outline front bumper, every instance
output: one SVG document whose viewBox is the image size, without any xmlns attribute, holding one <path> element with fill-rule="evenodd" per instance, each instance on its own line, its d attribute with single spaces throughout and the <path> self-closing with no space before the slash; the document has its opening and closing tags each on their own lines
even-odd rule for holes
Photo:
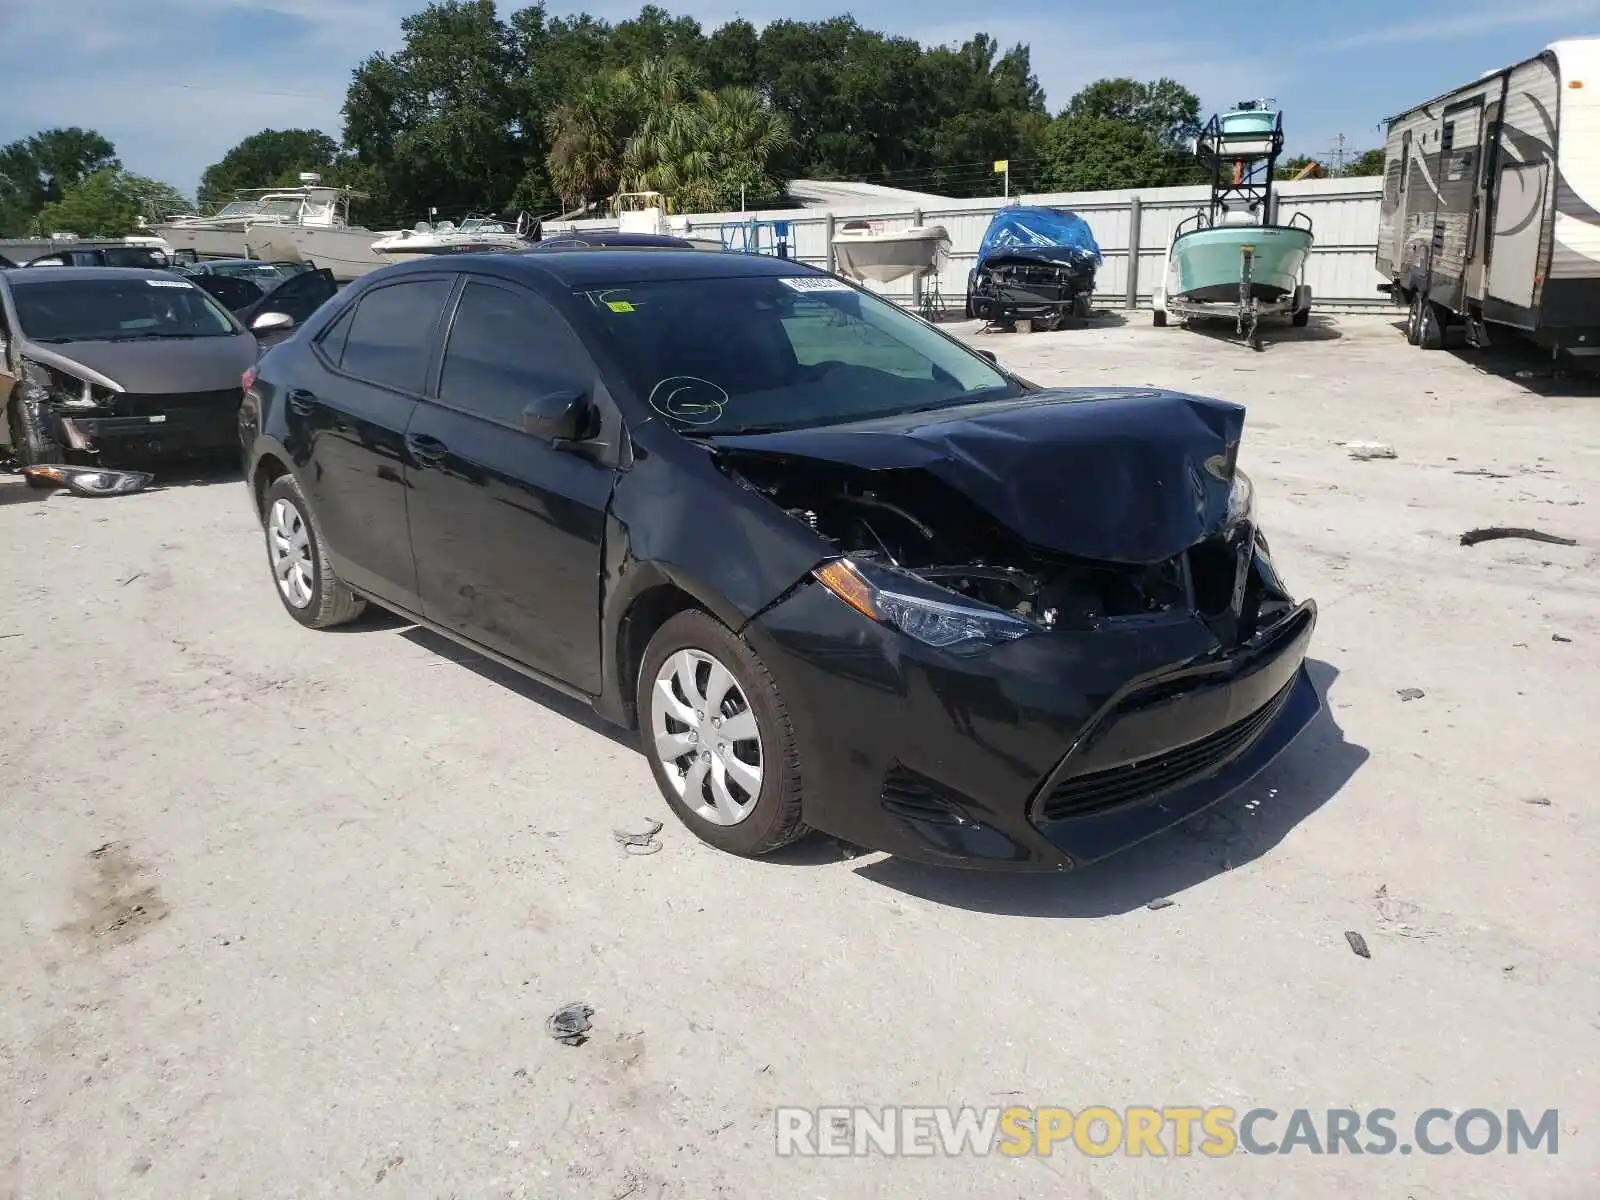
<svg viewBox="0 0 1600 1200">
<path fill-rule="evenodd" d="M 1203 810 L 1257 776 L 1318 715 L 1322 703 L 1303 665 L 1316 619 L 1315 603 L 1305 601 L 1224 655 L 1202 621 L 1189 614 L 1084 633 L 1040 633 L 966 660 L 930 648 L 850 610 L 819 585 L 809 582 L 747 626 L 743 633 L 774 673 L 799 738 L 806 823 L 849 842 L 918 861 L 955 866 L 1063 870 L 1105 857 Z"/>
<path fill-rule="evenodd" d="M 215 408 L 187 409 L 131 416 L 57 416 L 59 439 L 63 444 L 80 451 L 115 456 L 178 456 L 236 452 L 239 438 L 237 405 L 218 404 Z"/>
</svg>

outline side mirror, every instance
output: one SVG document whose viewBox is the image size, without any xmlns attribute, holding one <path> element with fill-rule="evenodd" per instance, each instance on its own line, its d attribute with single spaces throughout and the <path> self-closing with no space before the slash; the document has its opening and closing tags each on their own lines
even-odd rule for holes
<svg viewBox="0 0 1600 1200">
<path fill-rule="evenodd" d="M 258 333 L 280 332 L 287 331 L 295 327 L 296 323 L 293 317 L 286 313 L 274 311 L 270 311 L 257 315 L 252 322 L 250 327 L 253 332 Z"/>
<path fill-rule="evenodd" d="M 527 434 L 555 445 L 581 440 L 589 435 L 594 411 L 585 393 L 576 389 L 542 395 L 527 404 L 523 411 L 523 430 Z"/>
<path fill-rule="evenodd" d="M 998 365 L 997 353 L 992 350 L 986 349 L 975 349 L 980 356 L 997 365 Z"/>
</svg>

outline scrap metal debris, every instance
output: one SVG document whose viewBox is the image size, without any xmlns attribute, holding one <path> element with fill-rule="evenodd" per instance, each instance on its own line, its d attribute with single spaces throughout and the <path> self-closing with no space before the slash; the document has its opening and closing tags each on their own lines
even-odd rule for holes
<svg viewBox="0 0 1600 1200">
<path fill-rule="evenodd" d="M 1150 900 L 1145 906 L 1148 910 L 1157 911 L 1174 906 L 1175 901 L 1170 898 L 1164 897 Z"/>
<path fill-rule="evenodd" d="M 1470 469 L 1456 470 L 1452 474 L 1463 476 L 1474 476 L 1498 479 L 1507 479 L 1512 477 L 1508 474 L 1480 468 Z"/>
<path fill-rule="evenodd" d="M 1397 690 L 1397 694 L 1403 702 L 1420 699 L 1425 696 L 1425 692 L 1421 689 L 1413 687 L 1405 687 Z"/>
<path fill-rule="evenodd" d="M 1381 459 L 1396 459 L 1398 455 L 1394 447 L 1385 443 L 1365 441 L 1347 441 L 1339 444 L 1350 451 L 1350 457 L 1359 461 L 1365 461 Z"/>
<path fill-rule="evenodd" d="M 1365 959 L 1371 959 L 1370 950 L 1364 938 L 1360 933 L 1353 931 L 1345 931 L 1344 936 L 1351 949 L 1356 955 Z"/>
<path fill-rule="evenodd" d="M 1573 639 L 1557 633 L 1552 634 L 1552 641 L 1559 643 L 1571 643 Z"/>
<path fill-rule="evenodd" d="M 618 829 L 613 829 L 614 839 L 623 847 L 624 853 L 632 855 L 649 855 L 660 851 L 663 847 L 662 843 L 656 839 L 656 835 L 663 829 L 662 822 L 652 819 L 648 823 L 650 828 L 642 833 L 632 833 Z"/>
<path fill-rule="evenodd" d="M 583 1002 L 573 1002 L 562 1006 L 547 1018 L 545 1025 L 546 1032 L 555 1040 L 571 1046 L 581 1046 L 587 1040 L 591 1024 L 590 1019 L 594 1013 L 593 1007 Z"/>
<path fill-rule="evenodd" d="M 1496 526 L 1470 530 L 1460 534 L 1460 545 L 1471 546 L 1488 541 L 1504 539 L 1523 539 L 1558 545 L 1573 546 L 1577 545 L 1576 540 L 1546 533 L 1529 528 Z"/>
<path fill-rule="evenodd" d="M 1522 802 L 1529 805 L 1550 807 L 1552 803 L 1550 797 L 1540 795 L 1523 798 Z"/>
</svg>

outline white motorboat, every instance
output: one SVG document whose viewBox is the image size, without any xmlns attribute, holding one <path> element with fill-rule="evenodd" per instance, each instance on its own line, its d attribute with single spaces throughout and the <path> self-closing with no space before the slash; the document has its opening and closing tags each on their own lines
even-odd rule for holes
<svg viewBox="0 0 1600 1200">
<path fill-rule="evenodd" d="M 950 253 L 951 240 L 944 226 L 916 226 L 900 229 L 883 229 L 880 222 L 850 221 L 840 227 L 832 240 L 838 274 L 860 282 L 890 283 L 907 277 L 918 278 L 941 275 Z"/>
<path fill-rule="evenodd" d="M 173 250 L 187 250 L 202 258 L 246 258 L 245 230 L 251 223 L 280 223 L 296 218 L 304 200 L 300 191 L 269 191 L 246 193 L 209 215 L 189 214 L 174 216 L 151 227 Z"/>
<path fill-rule="evenodd" d="M 510 251 L 524 248 L 537 242 L 537 223 L 525 214 L 513 225 L 495 218 L 467 217 L 458 224 L 446 220 L 431 224 L 425 221 L 418 222 L 412 229 L 378 239 L 370 248 L 386 261 L 397 262 L 438 255 L 479 252 Z"/>
</svg>

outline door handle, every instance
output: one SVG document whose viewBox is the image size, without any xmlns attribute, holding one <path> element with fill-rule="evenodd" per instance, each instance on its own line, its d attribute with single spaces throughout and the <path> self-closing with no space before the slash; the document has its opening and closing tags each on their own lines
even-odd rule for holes
<svg viewBox="0 0 1600 1200">
<path fill-rule="evenodd" d="M 309 416 L 314 413 L 317 401 L 315 394 L 306 389 L 292 388 L 286 392 L 286 398 L 289 408 L 299 416 Z"/>
<path fill-rule="evenodd" d="M 433 463 L 441 460 L 448 453 L 448 449 L 444 443 L 437 439 L 427 435 L 408 434 L 406 438 L 407 448 L 418 461 Z"/>
</svg>

